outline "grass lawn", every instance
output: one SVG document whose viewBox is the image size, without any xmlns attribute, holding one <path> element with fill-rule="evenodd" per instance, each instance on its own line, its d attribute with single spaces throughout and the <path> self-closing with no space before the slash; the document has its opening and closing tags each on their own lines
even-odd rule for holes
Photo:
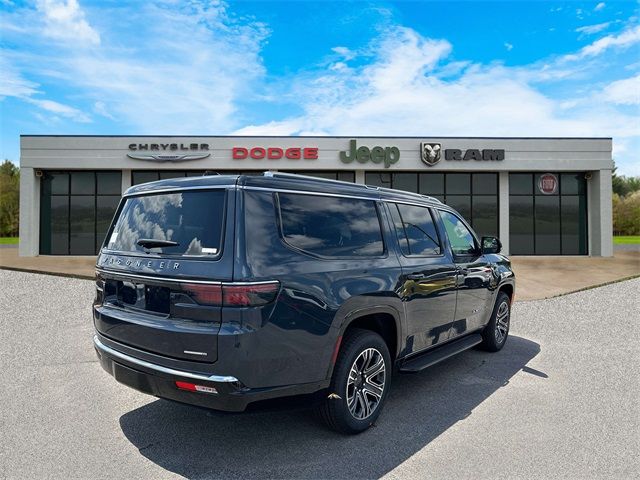
<svg viewBox="0 0 640 480">
<path fill-rule="evenodd" d="M 13 244 L 17 245 L 19 242 L 19 237 L 0 237 L 0 244 L 6 245 Z"/>
<path fill-rule="evenodd" d="M 640 236 L 614 236 L 613 238 L 614 244 L 640 244 Z"/>
</svg>

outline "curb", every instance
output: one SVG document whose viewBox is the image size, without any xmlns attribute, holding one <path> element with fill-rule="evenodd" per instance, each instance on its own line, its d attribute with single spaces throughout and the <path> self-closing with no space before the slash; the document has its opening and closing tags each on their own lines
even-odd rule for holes
<svg viewBox="0 0 640 480">
<path fill-rule="evenodd" d="M 633 275 L 593 285 L 570 291 L 551 296 L 545 297 L 538 299 L 523 300 L 519 302 L 524 303 L 557 298 L 568 295 L 585 291 L 614 284 L 622 282 L 629 280 L 640 278 L 640 274 Z M 519 303 L 517 299 L 517 290 L 516 293 L 516 303 Z"/>
<path fill-rule="evenodd" d="M 94 280 L 96 276 L 91 276 L 79 274 L 58 272 L 47 271 L 25 268 L 4 266 L 0 264 L 0 270 L 15 271 L 21 272 L 38 274 L 68 278 L 80 279 L 85 280 Z"/>
</svg>

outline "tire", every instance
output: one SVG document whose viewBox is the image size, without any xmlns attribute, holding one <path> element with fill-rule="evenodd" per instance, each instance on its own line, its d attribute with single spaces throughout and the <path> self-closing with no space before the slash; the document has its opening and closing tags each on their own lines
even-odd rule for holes
<svg viewBox="0 0 640 480">
<path fill-rule="evenodd" d="M 508 336 L 510 324 L 510 297 L 505 293 L 501 291 L 497 296 L 493 312 L 489 322 L 482 332 L 483 341 L 479 346 L 486 351 L 496 352 L 502 349 L 506 342 Z"/>
<path fill-rule="evenodd" d="M 343 340 L 335 366 L 328 394 L 318 407 L 318 414 L 330 428 L 343 434 L 357 434 L 369 428 L 379 417 L 388 392 L 392 371 L 389 350 L 384 340 L 377 334 L 371 331 L 360 329 L 354 329 L 347 332 Z M 368 377 L 356 373 L 368 370 L 371 372 Z"/>
</svg>

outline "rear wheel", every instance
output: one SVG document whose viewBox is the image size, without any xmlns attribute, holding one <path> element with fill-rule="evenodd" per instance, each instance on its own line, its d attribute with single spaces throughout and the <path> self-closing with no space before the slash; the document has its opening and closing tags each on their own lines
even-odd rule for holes
<svg viewBox="0 0 640 480">
<path fill-rule="evenodd" d="M 480 346 L 488 351 L 495 352 L 501 350 L 506 342 L 508 336 L 510 324 L 510 297 L 502 291 L 498 293 L 491 319 L 485 328 L 482 333 L 483 340 Z"/>
<path fill-rule="evenodd" d="M 364 431 L 372 425 L 379 416 L 388 391 L 391 372 L 391 363 L 390 356 L 386 343 L 378 334 L 367 330 L 353 329 L 345 336 L 336 362 L 328 396 L 319 407 L 320 415 L 329 427 L 339 432 L 353 434 Z"/>
</svg>

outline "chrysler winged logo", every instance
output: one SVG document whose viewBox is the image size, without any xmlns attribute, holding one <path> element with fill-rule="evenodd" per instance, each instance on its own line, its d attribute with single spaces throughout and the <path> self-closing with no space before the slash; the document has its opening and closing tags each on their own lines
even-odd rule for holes
<svg viewBox="0 0 640 480">
<path fill-rule="evenodd" d="M 209 157 L 210 153 L 182 154 L 138 154 L 128 153 L 127 156 L 133 159 L 150 161 L 161 162 L 179 162 L 186 161 L 203 159 Z"/>
<path fill-rule="evenodd" d="M 421 158 L 424 163 L 429 166 L 432 166 L 438 163 L 441 158 L 441 144 L 437 143 L 431 143 L 421 142 Z"/>
</svg>

